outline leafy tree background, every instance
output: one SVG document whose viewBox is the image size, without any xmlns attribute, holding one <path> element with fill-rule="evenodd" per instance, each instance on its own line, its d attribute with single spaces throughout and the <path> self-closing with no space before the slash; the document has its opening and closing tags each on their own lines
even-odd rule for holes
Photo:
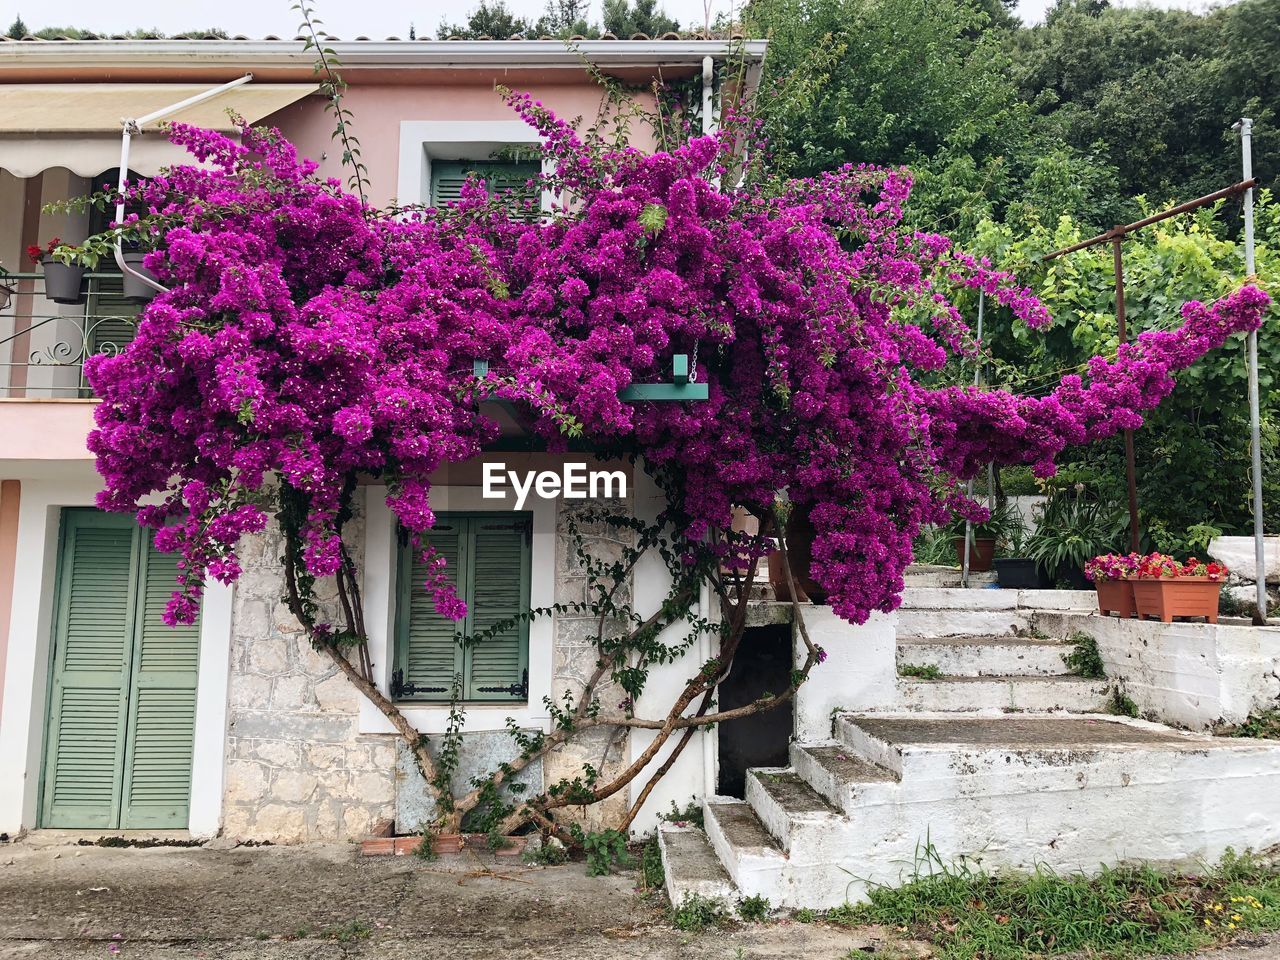
<svg viewBox="0 0 1280 960">
<path fill-rule="evenodd" d="M 1277 104 L 1280 55 L 1280 0 L 1246 0 L 1201 14 L 1145 7 L 1119 8 L 1103 0 L 1060 0 L 1041 25 L 1023 27 L 998 0 L 751 0 L 744 13 L 746 33 L 771 39 L 762 112 L 779 171 L 808 175 L 845 163 L 907 164 L 915 172 L 914 214 L 920 227 L 947 230 L 967 247 L 1021 273 L 1053 312 L 1057 325 L 1046 335 L 1028 333 L 996 309 L 986 313 L 993 382 L 1046 388 L 1093 353 L 1114 351 L 1116 343 L 1111 250 L 1108 245 L 1041 266 L 1043 253 L 1240 180 L 1240 147 L 1230 125 L 1243 114 L 1255 118 L 1254 173 L 1271 188 L 1280 176 Z M 1180 388 L 1137 434 L 1139 500 L 1148 545 L 1180 553 L 1203 550 L 1208 526 L 1229 533 L 1251 533 L 1247 395 L 1242 351 L 1225 351 L 1182 378 Z M 1189 299 L 1211 299 L 1243 278 L 1239 200 L 1149 229 L 1125 242 L 1127 312 L 1133 332 L 1174 324 L 1179 304 Z M 1276 476 L 1278 395 L 1270 371 L 1280 368 L 1280 317 L 1274 310 L 1260 336 L 1264 427 L 1264 470 L 1269 530 L 1280 529 Z M 1066 461 L 1056 486 L 1084 483 L 1091 496 L 1123 503 L 1123 453 L 1119 439 L 1078 451 Z M 1267 198 L 1258 209 L 1258 274 L 1276 290 L 1276 205 Z"/>
</svg>

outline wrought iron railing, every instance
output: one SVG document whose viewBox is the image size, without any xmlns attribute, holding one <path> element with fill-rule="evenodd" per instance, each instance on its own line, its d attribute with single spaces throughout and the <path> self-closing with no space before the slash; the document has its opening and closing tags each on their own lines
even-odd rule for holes
<svg viewBox="0 0 1280 960">
<path fill-rule="evenodd" d="M 9 290 L 7 303 L 0 311 L 0 398 L 87 398 L 93 395 L 83 375 L 84 360 L 95 354 L 115 354 L 133 339 L 138 305 L 124 300 L 120 273 L 98 272 L 86 274 L 81 289 L 83 303 L 61 305 L 45 297 L 43 273 L 0 274 L 0 284 Z M 5 290 L 0 290 L 0 303 L 6 298 Z"/>
</svg>

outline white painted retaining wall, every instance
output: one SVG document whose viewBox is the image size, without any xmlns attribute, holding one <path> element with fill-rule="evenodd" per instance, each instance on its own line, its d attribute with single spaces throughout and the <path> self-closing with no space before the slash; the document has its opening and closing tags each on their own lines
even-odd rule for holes
<svg viewBox="0 0 1280 960">
<path fill-rule="evenodd" d="M 832 735 L 832 714 L 835 709 L 857 711 L 887 709 L 895 704 L 897 695 L 896 640 L 896 616 L 875 612 L 864 625 L 854 625 L 836 616 L 828 606 L 804 605 L 802 611 L 811 641 L 826 651 L 827 660 L 815 666 L 806 682 L 800 686 L 795 699 L 795 737 L 799 743 L 829 740 Z M 795 644 L 797 666 L 802 666 L 806 653 L 803 642 L 797 637 Z"/>
<path fill-rule="evenodd" d="M 1066 637 L 1078 630 L 1096 639 L 1108 677 L 1121 682 L 1126 693 L 1144 714 L 1160 721 L 1195 729 L 1207 729 L 1220 722 L 1239 723 L 1253 713 L 1280 706 L 1280 628 L 1240 625 L 1127 620 L 1075 613 L 1042 613 L 1036 617 L 1037 626 L 1049 634 Z"/>
</svg>

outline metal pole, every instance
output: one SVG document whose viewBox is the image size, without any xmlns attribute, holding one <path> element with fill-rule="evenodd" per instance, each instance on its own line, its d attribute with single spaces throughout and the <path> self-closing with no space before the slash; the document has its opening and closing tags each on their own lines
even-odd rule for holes
<svg viewBox="0 0 1280 960">
<path fill-rule="evenodd" d="M 966 519 L 965 528 L 964 548 L 962 558 L 962 587 L 967 588 L 969 584 L 969 573 L 972 538 L 972 523 Z M 979 298 L 976 335 L 978 340 L 982 338 L 984 314 L 984 303 L 985 295 L 984 291 L 979 290 Z M 981 362 L 979 358 L 975 371 L 974 385 L 979 387 L 981 379 Z M 967 482 L 966 489 L 967 497 L 972 501 L 974 482 L 971 477 Z M 990 498 L 990 488 L 988 492 Z"/>
<path fill-rule="evenodd" d="M 1132 429 L 1126 429 L 1123 433 L 1124 439 L 1131 551 L 1137 552 L 1139 548 L 1139 520 L 1136 481 L 1136 459 Z M 1112 240 L 1118 334 L 1120 344 L 1127 343 L 1127 334 L 1122 249 L 1122 236 L 1118 235 Z"/>
<path fill-rule="evenodd" d="M 123 196 L 128 180 L 131 140 L 133 135 L 142 133 L 142 127 L 188 107 L 204 102 L 252 80 L 254 74 L 248 73 L 241 77 L 160 109 L 137 119 L 127 118 L 122 120 L 122 137 L 118 184 L 119 197 L 117 202 L 115 219 L 117 224 L 121 224 L 125 218 L 126 206 Z M 159 292 L 167 292 L 167 288 L 131 267 L 124 259 L 121 238 L 117 236 L 114 246 L 114 258 L 120 270 Z"/>
<path fill-rule="evenodd" d="M 1253 623 L 1265 626 L 1267 606 L 1262 471 L 1260 435 L 1260 407 L 1258 361 L 1258 334 L 1256 330 L 1248 333 L 1247 346 L 1248 388 L 1249 396 L 1256 576 L 1256 600 L 1257 610 Z M 1253 205 L 1253 188 L 1243 192 L 1244 238 L 1245 274 L 1252 279 L 1255 273 Z M 1252 118 L 1242 118 L 1236 126 L 1240 132 L 1244 181 L 1252 180 L 1251 132 Z"/>
</svg>

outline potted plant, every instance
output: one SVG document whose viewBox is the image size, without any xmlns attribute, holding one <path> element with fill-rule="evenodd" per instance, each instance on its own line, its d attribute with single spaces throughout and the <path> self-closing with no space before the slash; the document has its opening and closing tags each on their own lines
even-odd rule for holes
<svg viewBox="0 0 1280 960">
<path fill-rule="evenodd" d="M 786 521 L 786 540 L 788 563 L 796 589 L 796 601 L 821 604 L 826 601 L 827 593 L 810 575 L 811 554 L 814 531 L 809 515 L 810 505 L 791 503 Z M 776 599 L 785 602 L 792 599 L 779 552 L 771 551 L 767 556 L 768 573 L 769 581 Z"/>
<path fill-rule="evenodd" d="M 1193 557 L 1184 564 L 1165 554 L 1153 553 L 1141 558 L 1130 580 L 1133 587 L 1136 613 L 1139 619 L 1153 617 L 1167 623 L 1175 617 L 1204 617 L 1208 623 L 1217 623 L 1221 587 L 1228 574 L 1226 566 L 1218 562 L 1204 563 Z"/>
<path fill-rule="evenodd" d="M 1095 557 L 1086 563 L 1084 568 L 1085 576 L 1094 583 L 1097 594 L 1100 615 L 1107 616 L 1114 613 L 1121 618 L 1131 618 L 1136 611 L 1132 579 L 1143 559 L 1136 552 L 1125 555 L 1109 553 Z"/>
<path fill-rule="evenodd" d="M 41 265 L 44 274 L 45 296 L 59 304 L 78 304 L 84 302 L 84 296 L 81 290 L 85 268 L 74 261 L 75 254 L 72 248 L 63 246 L 61 239 L 54 237 L 43 247 L 34 244 L 27 247 L 27 254 L 33 263 Z"/>
<path fill-rule="evenodd" d="M 154 298 L 159 291 L 126 270 L 122 274 L 123 294 L 123 299 L 132 303 L 145 303 Z M 140 250 L 124 250 L 123 255 L 123 260 L 131 269 L 153 281 L 157 279 L 154 273 L 143 265 L 143 261 L 147 253 Z"/>
<path fill-rule="evenodd" d="M 1113 503 L 1086 499 L 1079 491 L 1069 492 L 1064 491 L 1051 496 L 1044 506 L 1037 530 L 1028 541 L 1027 550 L 1057 584 L 1073 589 L 1091 589 L 1084 572 L 1085 564 L 1094 557 L 1112 550 L 1123 535 L 1125 520 L 1123 511 Z"/>
<path fill-rule="evenodd" d="M 994 565 L 999 586 L 1006 589 L 1033 589 L 1041 586 L 1041 575 L 1038 562 L 1028 554 L 1028 536 L 1018 517 L 1019 522 L 1010 525 L 1003 537 L 997 543 L 997 552 L 1007 554 L 994 558 Z"/>
<path fill-rule="evenodd" d="M 9 272 L 0 261 L 0 311 L 6 309 L 10 303 L 17 290 L 8 280 Z"/>
<path fill-rule="evenodd" d="M 1008 536 L 1015 527 L 1021 528 L 1021 518 L 1007 501 L 992 508 L 986 520 L 969 524 L 967 529 L 972 539 L 968 566 L 969 572 L 986 572 L 992 569 L 997 541 Z M 964 565 L 966 523 L 963 519 L 956 519 L 951 525 L 952 544 L 959 567 Z"/>
</svg>

